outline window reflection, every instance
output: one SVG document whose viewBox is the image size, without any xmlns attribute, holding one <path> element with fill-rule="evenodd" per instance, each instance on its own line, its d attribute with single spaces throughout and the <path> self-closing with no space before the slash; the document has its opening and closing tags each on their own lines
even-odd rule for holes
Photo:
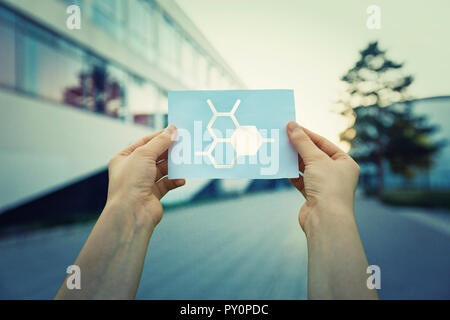
<svg viewBox="0 0 450 320">
<path fill-rule="evenodd" d="M 197 69 L 197 61 L 196 52 L 190 41 L 186 38 L 183 38 L 181 45 L 181 57 L 182 75 L 182 79 L 184 83 L 193 88 L 197 83 L 198 78 Z"/>
<path fill-rule="evenodd" d="M 124 72 L 89 54 L 83 52 L 67 42 L 28 24 L 24 24 L 19 33 L 20 43 L 20 55 L 21 63 L 19 63 L 20 89 L 32 94 L 73 106 L 86 108 L 94 112 L 101 113 L 116 118 L 126 118 L 125 105 L 126 77 Z"/>
<path fill-rule="evenodd" d="M 119 71 L 113 69 L 109 70 L 104 62 L 90 56 L 87 72 L 84 72 L 80 78 L 80 83 L 83 93 L 84 105 L 89 109 L 95 112 L 105 114 L 117 118 L 124 115 L 122 108 L 124 104 L 124 89 L 122 84 L 121 86 L 122 76 Z"/>
<path fill-rule="evenodd" d="M 78 83 L 78 78 L 82 69 L 82 62 L 81 53 L 64 41 L 43 32 L 28 25 L 27 28 L 22 29 L 20 35 L 20 44 L 22 63 L 19 64 L 20 68 L 22 89 L 27 92 L 47 98 L 57 102 L 66 102 L 65 91 Z M 81 105 L 74 101 L 73 105 Z"/>
<path fill-rule="evenodd" d="M 157 111 L 158 105 L 158 92 L 157 88 L 150 83 L 138 77 L 132 77 L 129 82 L 128 93 L 128 100 L 129 110 L 133 117 L 134 122 L 140 124 L 147 125 L 152 127 L 156 127 L 154 115 Z"/>
<path fill-rule="evenodd" d="M 144 55 L 151 61 L 153 61 L 155 57 L 156 43 L 156 20 L 153 13 L 154 9 L 152 5 L 148 2 L 140 0 L 136 0 L 134 1 L 129 1 L 128 4 L 129 16 L 132 17 L 129 21 L 129 43 L 134 50 Z"/>
<path fill-rule="evenodd" d="M 91 52 L 19 16 L 0 5 L 0 86 L 11 88 L 57 102 L 145 125 L 160 128 L 167 124 L 167 92 L 150 81 L 136 76 L 111 62 L 103 60 Z M 94 0 L 90 1 L 74 0 L 60 0 L 66 4 L 76 4 L 84 6 L 95 24 L 119 38 L 124 35 L 123 41 L 148 60 L 157 62 L 156 66 L 190 88 L 202 89 L 221 88 L 233 85 L 232 78 L 227 76 L 222 69 L 213 68 L 213 62 L 185 32 L 151 0 Z"/>
<path fill-rule="evenodd" d="M 15 86 L 15 39 L 14 27 L 12 19 L 8 19 L 8 17 L 0 15 L 0 42 L 1 46 L 0 53 L 0 84 L 6 86 L 11 87 Z"/>
<path fill-rule="evenodd" d="M 120 69 L 113 66 L 109 66 L 108 71 L 107 86 L 105 91 L 106 93 L 106 106 L 107 114 L 114 115 L 121 118 L 125 120 L 128 116 L 127 112 L 126 103 L 126 92 L 127 74 Z"/>
<path fill-rule="evenodd" d="M 113 35 L 119 34 L 117 28 L 118 24 L 116 20 L 116 12 L 118 12 L 118 0 L 93 0 L 92 7 L 92 20 L 100 27 Z"/>
<path fill-rule="evenodd" d="M 174 76 L 178 73 L 178 64 L 179 60 L 177 58 L 179 42 L 178 35 L 173 25 L 168 17 L 163 13 L 159 18 L 159 26 L 158 30 L 159 34 L 158 36 L 159 44 L 161 59 L 161 67 Z"/>
<path fill-rule="evenodd" d="M 79 74 L 77 85 L 67 88 L 64 93 L 65 103 L 76 106 L 82 106 L 94 112 L 105 114 L 112 117 L 125 119 L 126 115 L 124 108 L 124 89 L 124 80 L 125 74 L 121 71 L 113 67 L 106 67 L 105 63 L 93 57 L 90 57 L 87 69 Z"/>
</svg>

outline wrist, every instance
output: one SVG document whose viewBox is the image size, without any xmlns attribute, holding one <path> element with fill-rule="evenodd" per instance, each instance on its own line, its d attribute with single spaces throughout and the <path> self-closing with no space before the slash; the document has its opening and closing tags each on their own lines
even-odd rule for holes
<svg viewBox="0 0 450 320">
<path fill-rule="evenodd" d="M 108 197 L 104 210 L 102 214 L 112 218 L 120 224 L 133 226 L 134 228 L 145 229 L 143 230 L 153 231 L 157 224 L 157 222 L 152 217 L 151 213 L 145 211 L 145 204 L 135 201 L 129 201 L 124 197 L 120 197 L 116 196 L 114 197 Z"/>
<path fill-rule="evenodd" d="M 302 227 L 308 240 L 313 238 L 322 237 L 334 233 L 335 230 L 341 230 L 351 225 L 355 225 L 355 222 L 353 210 L 353 202 L 350 203 L 346 202 L 329 200 L 327 201 L 308 201 L 302 213 L 304 216 Z"/>
</svg>

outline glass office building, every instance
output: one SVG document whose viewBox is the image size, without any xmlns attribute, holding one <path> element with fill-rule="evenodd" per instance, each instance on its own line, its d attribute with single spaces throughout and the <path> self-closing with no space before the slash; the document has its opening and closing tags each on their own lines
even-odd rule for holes
<svg viewBox="0 0 450 320">
<path fill-rule="evenodd" d="M 0 212 L 32 200 L 105 169 L 108 161 L 115 152 L 138 137 L 164 127 L 167 123 L 167 94 L 171 90 L 230 89 L 246 88 L 235 73 L 173 0 L 0 0 Z M 81 15 L 81 29 L 68 28 L 67 21 L 72 13 L 67 9 L 72 5 L 78 5 Z"/>
<path fill-rule="evenodd" d="M 32 95 L 38 98 L 47 99 L 71 107 L 87 110 L 125 121 L 157 128 L 164 126 L 167 120 L 167 91 L 173 89 L 155 79 L 151 74 L 137 74 L 125 64 L 121 64 L 104 57 L 95 50 L 95 46 L 87 48 L 65 34 L 61 35 L 42 23 L 37 23 L 13 7 L 0 4 L 0 42 L 2 46 L 0 54 L 0 85 L 5 88 Z M 59 0 L 66 6 L 75 4 L 80 7 L 83 20 L 80 30 L 72 30 L 73 35 L 84 32 L 84 21 L 105 32 L 105 37 L 111 37 L 115 42 L 157 69 L 168 77 L 174 79 L 177 84 L 176 88 L 197 89 L 230 89 L 243 87 L 240 81 L 204 49 L 155 0 Z M 158 123 L 158 115 L 163 117 Z"/>
</svg>

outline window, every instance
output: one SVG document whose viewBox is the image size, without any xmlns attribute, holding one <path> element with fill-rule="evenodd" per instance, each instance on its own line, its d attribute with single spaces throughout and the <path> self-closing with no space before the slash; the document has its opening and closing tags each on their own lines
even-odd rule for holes
<svg viewBox="0 0 450 320">
<path fill-rule="evenodd" d="M 13 22 L 14 17 L 10 15 L 0 7 L 0 42 L 1 46 L 0 53 L 0 85 L 11 87 L 15 87 L 16 78 L 15 71 L 15 47 L 16 43 L 15 38 L 15 32 Z"/>
<path fill-rule="evenodd" d="M 136 76 L 128 72 L 120 66 L 102 59 L 83 47 L 78 46 L 66 39 L 5 9 L 0 6 L 0 85 L 13 88 L 59 103 L 87 109 L 108 116 L 138 123 L 160 129 L 167 124 L 168 103 L 167 92 L 156 86 L 150 81 Z M 61 3 L 92 4 L 92 15 L 98 23 L 110 31 L 128 23 L 128 29 L 122 29 L 136 48 L 142 45 L 141 49 L 144 56 L 155 56 L 158 48 L 161 59 L 160 63 L 166 72 L 181 79 L 187 86 L 194 88 L 206 88 L 210 86 L 210 61 L 206 55 L 202 55 L 198 48 L 176 25 L 149 0 L 94 0 L 90 1 L 78 0 L 61 0 Z M 116 10 L 124 5 L 131 11 L 122 19 Z"/>
<path fill-rule="evenodd" d="M 19 57 L 22 61 L 19 65 L 20 88 L 25 91 L 34 94 L 59 102 L 69 103 L 75 105 L 81 105 L 81 101 L 75 98 L 68 93 L 81 84 L 82 61 L 81 52 L 68 43 L 24 22 L 19 32 L 20 46 L 20 52 Z"/>
<path fill-rule="evenodd" d="M 129 77 L 129 84 L 127 92 L 127 103 L 129 111 L 133 118 L 135 123 L 141 124 L 154 127 L 155 126 L 154 121 L 153 114 L 155 114 L 157 110 L 158 96 L 158 92 L 157 88 L 150 83 L 140 78 L 136 77 Z"/>
<path fill-rule="evenodd" d="M 80 6 L 82 5 L 82 1 L 84 0 L 61 0 L 61 1 L 69 6 L 69 5 L 73 5 L 74 4 Z"/>
<path fill-rule="evenodd" d="M 84 54 L 82 51 L 63 41 L 60 41 L 60 58 L 56 66 L 58 68 L 58 78 L 61 83 L 62 96 L 61 99 L 57 98 L 57 102 L 62 102 L 69 105 L 80 107 L 84 107 L 84 95 L 82 83 L 83 75 L 84 61 L 83 63 Z"/>
<path fill-rule="evenodd" d="M 197 83 L 197 70 L 196 66 L 197 62 L 196 51 L 191 43 L 187 38 L 183 38 L 181 44 L 181 57 L 182 77 L 182 81 L 190 87 L 194 87 Z"/>
<path fill-rule="evenodd" d="M 88 65 L 87 69 L 83 74 L 82 78 L 84 97 L 84 103 L 90 110 L 116 118 L 122 118 L 126 117 L 125 102 L 125 87 L 126 75 L 119 69 L 113 66 L 109 65 L 104 61 L 93 56 L 88 56 Z"/>
<path fill-rule="evenodd" d="M 106 31 L 115 36 L 118 36 L 118 23 L 116 17 L 116 12 L 120 12 L 118 0 L 93 0 L 92 11 L 92 21 Z"/>
<path fill-rule="evenodd" d="M 128 1 L 128 16 L 129 36 L 130 34 L 129 40 L 132 47 L 139 52 L 144 53 L 147 46 L 147 23 L 148 13 L 144 7 L 144 3 L 140 0 Z"/>
<path fill-rule="evenodd" d="M 93 56 L 88 55 L 86 61 L 87 59 L 87 67 L 83 72 L 81 78 L 82 87 L 84 104 L 88 109 L 95 112 L 104 113 L 105 109 L 105 103 L 103 97 L 103 93 L 105 89 L 105 84 L 107 76 L 106 69 L 106 63 L 103 61 Z"/>
<path fill-rule="evenodd" d="M 168 123 L 168 96 L 167 92 L 163 91 L 161 91 L 159 97 L 158 113 L 157 114 L 159 119 L 158 122 L 159 128 L 162 128 L 167 127 Z"/>
<path fill-rule="evenodd" d="M 163 121 L 162 119 L 163 123 L 163 128 L 167 127 L 168 125 L 168 115 L 167 113 L 163 115 Z"/>
<path fill-rule="evenodd" d="M 168 112 L 168 96 L 167 92 L 160 92 L 158 104 L 158 112 L 163 114 L 167 114 Z"/>
<path fill-rule="evenodd" d="M 122 119 L 126 119 L 128 110 L 126 108 L 126 101 L 125 99 L 126 89 L 125 85 L 127 81 L 127 75 L 121 70 L 115 66 L 109 65 L 107 68 L 106 86 L 104 91 L 105 109 L 106 114 L 114 117 L 118 117 Z"/>
<path fill-rule="evenodd" d="M 68 6 L 73 5 L 77 5 L 81 8 L 83 8 L 83 0 L 60 0 Z"/>
<path fill-rule="evenodd" d="M 135 51 L 140 53 L 147 57 L 152 62 L 154 61 L 156 56 L 157 24 L 154 12 L 155 8 L 151 3 L 138 0 L 128 1 L 128 19 L 129 39 L 130 45 Z"/>
<path fill-rule="evenodd" d="M 160 59 L 162 68 L 174 76 L 177 76 L 179 61 L 178 57 L 179 53 L 179 36 L 176 31 L 174 26 L 168 17 L 164 14 L 160 14 L 159 19 L 158 30 L 159 34 L 158 37 L 160 53 Z"/>
</svg>

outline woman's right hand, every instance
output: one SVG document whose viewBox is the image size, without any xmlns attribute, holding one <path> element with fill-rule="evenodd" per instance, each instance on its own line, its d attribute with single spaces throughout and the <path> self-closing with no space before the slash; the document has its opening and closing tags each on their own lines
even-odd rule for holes
<svg viewBox="0 0 450 320">
<path fill-rule="evenodd" d="M 306 234 L 308 251 L 308 298 L 313 299 L 378 299 L 377 291 L 368 287 L 368 262 L 360 239 L 353 211 L 354 195 L 359 175 L 359 167 L 353 159 L 332 143 L 324 138 L 300 126 L 293 121 L 287 124 L 287 130 L 290 141 L 299 154 L 299 167 L 305 176 L 290 180 L 293 184 L 306 197 L 306 202 L 300 210 L 299 217 L 300 224 Z"/>
<path fill-rule="evenodd" d="M 332 218 L 331 215 L 350 215 L 353 220 L 353 211 L 354 193 L 357 185 L 359 174 L 359 165 L 347 154 L 325 138 L 302 127 L 295 122 L 289 122 L 287 126 L 287 131 L 290 142 L 297 151 L 299 155 L 299 167 L 305 176 L 291 179 L 291 183 L 303 194 L 307 201 L 302 207 L 299 214 L 299 221 L 302 228 L 307 235 L 317 226 L 324 223 L 324 220 Z"/>
</svg>

